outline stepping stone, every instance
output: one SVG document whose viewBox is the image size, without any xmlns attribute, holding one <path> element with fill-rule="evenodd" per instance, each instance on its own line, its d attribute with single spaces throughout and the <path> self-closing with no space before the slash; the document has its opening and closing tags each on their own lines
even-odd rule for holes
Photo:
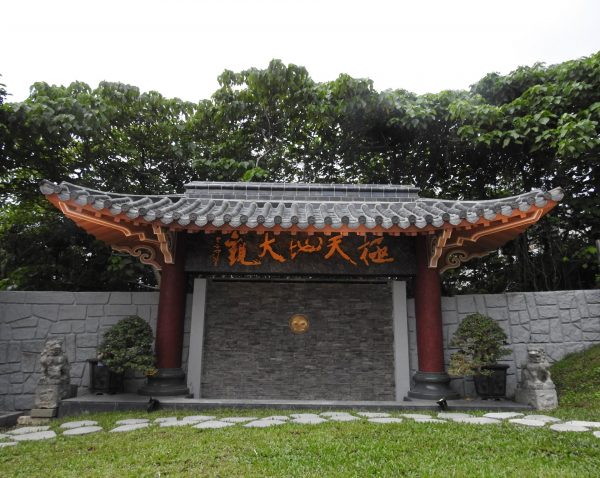
<svg viewBox="0 0 600 478">
<path fill-rule="evenodd" d="M 432 418 L 431 415 L 423 414 L 410 413 L 406 413 L 404 414 L 400 414 L 401 417 L 413 419 L 430 419 Z"/>
<path fill-rule="evenodd" d="M 584 432 L 589 431 L 589 428 L 581 426 L 571 425 L 570 425 L 566 423 L 561 423 L 557 424 L 550 425 L 550 429 L 560 432 Z"/>
<path fill-rule="evenodd" d="M 190 426 L 195 424 L 199 422 L 180 420 L 182 421 L 171 421 L 158 423 L 160 427 L 171 427 L 186 426 Z"/>
<path fill-rule="evenodd" d="M 509 419 L 509 422 L 512 423 L 525 426 L 536 427 L 544 427 L 546 423 L 546 422 L 539 420 L 534 420 L 523 418 L 519 418 L 515 419 Z"/>
<path fill-rule="evenodd" d="M 333 415 L 328 418 L 332 421 L 343 422 L 347 422 L 351 421 L 360 420 L 360 418 L 352 415 L 347 414 L 349 415 Z"/>
<path fill-rule="evenodd" d="M 0 434 L 0 440 L 6 438 L 7 438 L 11 435 L 5 434 Z"/>
<path fill-rule="evenodd" d="M 177 422 L 179 418 L 175 417 L 159 417 L 161 418 L 156 418 L 154 421 L 154 423 L 158 423 Z"/>
<path fill-rule="evenodd" d="M 149 423 L 149 419 L 123 419 L 125 420 L 120 420 L 116 422 L 116 425 L 130 425 L 145 424 Z"/>
<path fill-rule="evenodd" d="M 456 418 L 451 419 L 458 423 L 463 423 L 480 425 L 495 424 L 501 424 L 501 421 L 495 419 L 483 417 L 468 417 L 466 418 L 460 417 Z"/>
<path fill-rule="evenodd" d="M 600 438 L 600 431 L 594 431 L 593 434 L 595 437 Z"/>
<path fill-rule="evenodd" d="M 204 421 L 199 423 L 195 425 L 193 425 L 194 428 L 201 429 L 216 429 L 228 427 L 234 425 L 234 423 L 231 423 L 213 420 L 207 420 L 209 421 Z"/>
<path fill-rule="evenodd" d="M 535 420 L 543 421 L 545 423 L 555 423 L 560 422 L 563 420 L 557 418 L 545 415 L 527 415 L 523 417 L 524 419 Z"/>
<path fill-rule="evenodd" d="M 53 431 L 48 430 L 46 431 L 42 431 L 24 434 L 16 435 L 12 437 L 16 441 L 35 441 L 49 439 L 54 438 L 58 435 Z"/>
<path fill-rule="evenodd" d="M 472 418 L 472 415 L 464 413 L 460 413 L 456 412 L 457 413 L 451 412 L 439 412 L 437 415 L 438 418 L 446 419 L 465 418 Z"/>
<path fill-rule="evenodd" d="M 308 413 L 300 413 L 296 414 L 291 414 L 289 417 L 299 419 L 297 418 L 314 417 L 319 417 L 319 415 L 318 414 Z"/>
<path fill-rule="evenodd" d="M 70 429 L 82 427 L 88 427 L 97 425 L 97 421 L 86 420 L 82 420 L 84 421 L 76 421 L 63 423 L 60 427 L 61 428 L 66 429 Z"/>
<path fill-rule="evenodd" d="M 579 426 L 593 428 L 600 428 L 600 422 L 590 421 L 568 421 L 564 423 L 570 425 Z"/>
<path fill-rule="evenodd" d="M 289 420 L 289 416 L 277 415 L 273 416 L 270 416 L 262 418 L 260 419 L 263 420 L 270 420 L 285 421 Z"/>
<path fill-rule="evenodd" d="M 493 413 L 488 413 L 483 415 L 484 417 L 496 419 L 504 419 L 519 418 L 524 416 L 524 414 L 522 413 L 510 412 L 495 412 Z"/>
<path fill-rule="evenodd" d="M 357 415 L 367 418 L 385 418 L 390 417 L 390 413 L 378 412 L 358 412 Z"/>
<path fill-rule="evenodd" d="M 187 416 L 182 418 L 182 420 L 186 422 L 197 423 L 203 421 L 215 420 L 216 416 L 197 415 L 193 415 L 195 416 Z"/>
<path fill-rule="evenodd" d="M 228 417 L 220 419 L 220 421 L 231 423 L 243 423 L 256 420 L 258 419 L 255 417 Z"/>
<path fill-rule="evenodd" d="M 258 419 L 260 420 L 253 421 L 248 423 L 244 425 L 244 427 L 257 428 L 262 428 L 274 426 L 283 425 L 287 423 L 284 421 L 272 419 Z"/>
<path fill-rule="evenodd" d="M 292 423 L 303 424 L 318 424 L 327 422 L 327 420 L 318 416 L 305 416 L 303 417 L 295 418 L 291 421 Z"/>
<path fill-rule="evenodd" d="M 337 416 L 351 416 L 351 414 L 347 412 L 323 412 L 319 414 L 322 416 L 328 417 Z"/>
<path fill-rule="evenodd" d="M 101 431 L 102 431 L 102 427 L 98 426 L 82 426 L 84 427 L 79 427 L 68 429 L 63 432 L 63 435 L 70 436 L 78 435 L 82 435 L 94 433 Z"/>
<path fill-rule="evenodd" d="M 137 423 L 133 424 L 127 424 L 119 426 L 109 431 L 112 432 L 126 432 L 146 428 L 149 426 L 149 423 Z"/>
<path fill-rule="evenodd" d="M 50 428 L 49 426 L 28 426 L 26 427 L 19 428 L 12 430 L 8 431 L 5 433 L 12 436 L 16 436 L 20 435 L 33 433 L 38 432 L 48 431 Z"/>
<path fill-rule="evenodd" d="M 439 419 L 428 417 L 430 418 L 415 418 L 414 421 L 418 423 L 448 423 L 447 421 Z"/>
<path fill-rule="evenodd" d="M 8 447 L 17 445 L 17 442 L 0 442 L 0 448 L 4 447 Z"/>
<path fill-rule="evenodd" d="M 401 418 L 391 417 L 376 417 L 372 418 L 369 418 L 368 421 L 372 423 L 386 424 L 393 423 L 401 423 L 402 419 Z"/>
</svg>

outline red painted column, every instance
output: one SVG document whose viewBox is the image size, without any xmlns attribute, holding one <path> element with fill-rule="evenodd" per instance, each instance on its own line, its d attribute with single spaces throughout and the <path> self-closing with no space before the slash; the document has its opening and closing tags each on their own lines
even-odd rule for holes
<svg viewBox="0 0 600 478">
<path fill-rule="evenodd" d="M 441 309 L 441 294 L 440 277 L 437 269 L 428 268 L 428 257 L 426 236 L 417 236 L 416 251 L 417 271 L 415 281 L 415 306 L 418 358 L 420 372 L 444 372 L 443 333 Z"/>
<path fill-rule="evenodd" d="M 185 258 L 185 243 L 178 233 L 176 243 L 174 264 L 166 264 L 161 273 L 161 281 L 159 299 L 155 351 L 157 355 L 157 368 L 162 369 L 171 369 L 180 368 L 182 363 L 182 356 L 186 291 L 187 280 L 184 268 Z"/>
</svg>

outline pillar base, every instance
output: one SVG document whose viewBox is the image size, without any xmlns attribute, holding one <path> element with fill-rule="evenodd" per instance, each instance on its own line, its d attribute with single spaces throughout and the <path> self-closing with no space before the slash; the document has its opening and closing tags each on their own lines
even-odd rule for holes
<svg viewBox="0 0 600 478">
<path fill-rule="evenodd" d="M 147 378 L 147 383 L 138 390 L 138 394 L 148 396 L 170 396 L 189 395 L 189 391 L 186 384 L 186 378 L 185 374 L 181 368 L 168 368 L 166 369 L 159 369 L 157 374 Z"/>
<path fill-rule="evenodd" d="M 424 372 L 418 371 L 413 377 L 415 384 L 408 393 L 408 397 L 412 398 L 430 400 L 437 400 L 441 398 L 450 399 L 456 399 L 461 398 L 459 394 L 451 389 L 449 385 L 450 381 L 450 378 L 446 372 Z"/>
</svg>

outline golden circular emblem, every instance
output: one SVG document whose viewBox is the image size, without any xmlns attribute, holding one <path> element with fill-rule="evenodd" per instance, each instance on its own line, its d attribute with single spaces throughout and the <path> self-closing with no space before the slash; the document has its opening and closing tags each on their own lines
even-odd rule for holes
<svg viewBox="0 0 600 478">
<path fill-rule="evenodd" d="M 305 315 L 299 314 L 294 314 L 289 320 L 289 326 L 291 331 L 296 334 L 301 334 L 306 332 L 309 328 L 309 323 L 308 319 Z"/>
</svg>

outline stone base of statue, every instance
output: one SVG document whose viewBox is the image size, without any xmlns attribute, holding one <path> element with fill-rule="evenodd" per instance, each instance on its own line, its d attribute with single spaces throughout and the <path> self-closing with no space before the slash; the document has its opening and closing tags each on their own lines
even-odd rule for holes
<svg viewBox="0 0 600 478">
<path fill-rule="evenodd" d="M 516 390 L 515 397 L 516 402 L 531 406 L 536 409 L 541 410 L 549 410 L 558 407 L 558 400 L 555 386 L 551 378 L 549 370 L 550 365 L 547 360 L 543 349 L 539 348 L 532 348 L 528 350 L 528 361 L 523 367 L 521 374 L 521 380 Z"/>
</svg>

